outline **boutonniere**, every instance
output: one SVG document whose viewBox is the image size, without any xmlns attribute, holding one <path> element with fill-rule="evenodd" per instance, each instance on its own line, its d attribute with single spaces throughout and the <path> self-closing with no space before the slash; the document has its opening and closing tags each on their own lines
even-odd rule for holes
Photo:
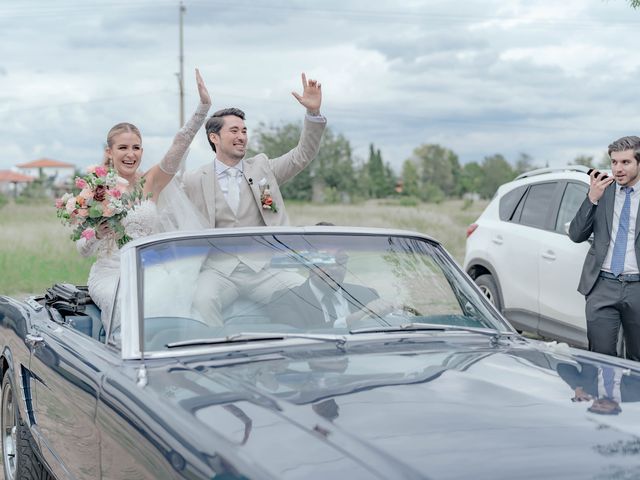
<svg viewBox="0 0 640 480">
<path fill-rule="evenodd" d="M 277 208 L 276 204 L 273 200 L 270 190 L 265 178 L 263 178 L 258 184 L 260 191 L 260 198 L 263 209 L 268 209 L 277 214 Z"/>
</svg>

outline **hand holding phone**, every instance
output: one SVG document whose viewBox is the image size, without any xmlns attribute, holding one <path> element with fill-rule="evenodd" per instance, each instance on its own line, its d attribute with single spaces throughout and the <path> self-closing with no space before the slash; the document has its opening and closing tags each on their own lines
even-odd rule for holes
<svg viewBox="0 0 640 480">
<path fill-rule="evenodd" d="M 590 186 L 588 194 L 589 199 L 592 203 L 597 205 L 598 201 L 603 195 L 606 188 L 613 182 L 613 178 L 609 177 L 608 175 L 593 168 L 590 168 L 587 173 L 590 175 Z"/>
<path fill-rule="evenodd" d="M 590 174 L 596 169 L 592 168 L 589 168 L 589 169 L 587 172 L 588 175 L 592 175 Z M 608 178 L 608 176 L 607 174 L 603 174 L 602 178 L 598 179 L 601 180 L 603 180 L 607 178 Z M 595 177 L 597 180 L 601 172 L 597 171 L 595 175 Z"/>
</svg>

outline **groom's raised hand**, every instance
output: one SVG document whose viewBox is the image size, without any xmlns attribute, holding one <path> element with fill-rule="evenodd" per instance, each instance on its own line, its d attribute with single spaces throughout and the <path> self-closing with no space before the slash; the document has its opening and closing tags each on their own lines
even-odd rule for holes
<svg viewBox="0 0 640 480">
<path fill-rule="evenodd" d="M 297 99 L 299 103 L 305 107 L 310 114 L 318 114 L 321 105 L 322 97 L 321 85 L 317 80 L 307 79 L 305 73 L 302 73 L 302 81 L 303 91 L 301 95 L 296 92 L 292 92 L 292 95 Z"/>
</svg>

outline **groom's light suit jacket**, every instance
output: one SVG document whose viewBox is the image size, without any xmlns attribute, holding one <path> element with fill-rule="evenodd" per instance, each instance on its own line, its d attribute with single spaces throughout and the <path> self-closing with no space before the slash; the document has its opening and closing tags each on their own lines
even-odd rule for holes
<svg viewBox="0 0 640 480">
<path fill-rule="evenodd" d="M 192 172 L 186 173 L 183 179 L 185 191 L 198 210 L 205 214 L 211 227 L 273 226 L 288 225 L 289 222 L 281 193 L 280 186 L 292 178 L 310 164 L 318 153 L 321 137 L 326 125 L 326 119 L 320 116 L 318 120 L 305 118 L 298 146 L 280 157 L 269 158 L 263 153 L 243 160 L 243 177 L 240 189 L 240 202 L 236 215 L 229 207 L 220 188 L 214 166 L 212 162 Z M 273 201 L 277 208 L 277 212 L 262 207 L 260 185 L 268 184 Z"/>
</svg>

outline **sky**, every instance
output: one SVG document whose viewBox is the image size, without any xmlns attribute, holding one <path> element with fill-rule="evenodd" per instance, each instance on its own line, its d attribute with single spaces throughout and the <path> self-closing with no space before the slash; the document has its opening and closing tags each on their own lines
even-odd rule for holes
<svg viewBox="0 0 640 480">
<path fill-rule="evenodd" d="M 305 111 L 289 92 L 301 90 L 300 72 L 323 83 L 323 112 L 332 131 L 349 139 L 357 162 L 367 159 L 370 142 L 380 149 L 384 160 L 398 172 L 417 146 L 431 142 L 454 150 L 462 164 L 499 153 L 513 164 L 522 152 L 531 156 L 535 165 L 565 166 L 579 155 L 591 155 L 599 162 L 610 142 L 624 135 L 640 134 L 638 120 L 640 49 L 640 10 L 633 10 L 625 0 L 411 0 L 395 1 L 325 0 L 321 2 L 273 0 L 255 1 L 184 0 L 185 112 L 187 119 L 198 103 L 193 69 L 199 68 L 213 99 L 212 111 L 233 105 L 245 110 L 250 135 L 262 124 L 275 126 L 302 120 Z M 113 124 L 127 120 L 142 129 L 145 170 L 162 158 L 179 126 L 179 99 L 177 75 L 179 68 L 179 2 L 175 0 L 92 0 L 0 1 L 0 170 L 43 157 L 87 166 L 101 161 L 107 132 Z M 196 167 L 213 159 L 203 131 L 199 133 L 191 148 L 187 168 Z"/>
</svg>

